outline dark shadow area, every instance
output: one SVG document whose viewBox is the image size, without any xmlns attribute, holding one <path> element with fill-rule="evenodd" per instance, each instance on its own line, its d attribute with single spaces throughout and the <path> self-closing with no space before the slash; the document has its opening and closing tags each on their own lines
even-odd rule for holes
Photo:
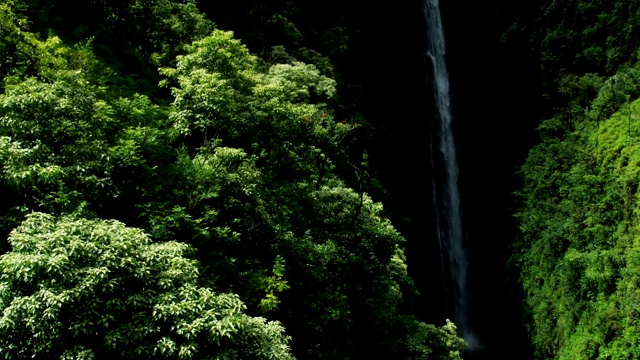
<svg viewBox="0 0 640 360">
<path fill-rule="evenodd" d="M 460 187 L 469 259 L 468 280 L 471 295 L 470 312 L 471 325 L 484 349 L 464 355 L 464 359 L 526 359 L 532 357 L 526 333 L 520 321 L 521 313 L 516 274 L 507 268 L 508 246 L 516 234 L 516 225 L 512 216 L 516 205 L 513 193 L 519 185 L 514 173 L 536 140 L 534 129 L 538 120 L 539 80 L 535 75 L 538 67 L 524 40 L 511 39 L 509 43 L 501 43 L 501 37 L 523 5 L 503 0 L 491 3 L 468 0 L 441 1 L 441 8 L 447 41 L 447 51 L 460 171 Z M 372 135 L 369 152 L 371 167 L 385 190 L 370 195 L 385 204 L 386 214 L 406 238 L 409 270 L 421 297 L 410 305 L 422 320 L 440 325 L 449 317 L 443 287 L 440 247 L 435 234 L 432 181 L 439 176 L 432 173 L 429 147 L 432 112 L 430 89 L 427 77 L 430 65 L 423 60 L 427 36 L 421 0 L 375 5 L 359 0 L 350 2 L 347 8 L 337 1 L 303 5 L 298 14 L 301 19 L 313 18 L 316 23 L 290 18 L 313 38 L 321 53 L 330 54 L 340 76 L 342 100 L 364 112 Z M 286 34 L 270 33 L 270 28 L 259 29 L 254 26 L 262 11 L 258 6 L 252 13 L 243 11 L 248 1 L 202 6 L 207 12 L 219 14 L 216 21 L 222 28 L 232 28 L 255 52 L 269 51 L 256 45 L 267 43 L 264 38 L 279 39 L 290 49 Z M 345 53 L 322 47 L 322 34 L 313 34 L 313 29 L 324 27 L 328 21 L 346 25 L 351 29 Z M 275 1 L 273 6 L 285 6 L 285 1 Z"/>
<path fill-rule="evenodd" d="M 513 216 L 516 204 L 513 192 L 519 187 L 515 172 L 536 140 L 534 130 L 538 117 L 539 90 L 535 64 L 525 45 L 500 43 L 500 37 L 508 20 L 499 18 L 512 9 L 470 1 L 443 2 L 442 10 L 447 42 L 448 59 L 460 170 L 460 185 L 469 260 L 468 279 L 471 294 L 470 321 L 481 345 L 477 351 L 465 354 L 464 359 L 532 358 L 532 354 L 526 333 L 521 323 L 521 299 L 517 297 L 517 275 L 507 268 L 508 246 L 516 234 L 516 226 Z M 367 90 L 367 115 L 377 127 L 372 162 L 388 192 L 388 198 L 383 200 L 396 225 L 408 239 L 407 253 L 410 271 L 421 294 L 416 311 L 424 321 L 442 324 L 447 313 L 442 286 L 440 250 L 435 235 L 432 199 L 432 175 L 429 151 L 430 94 L 426 75 L 429 64 L 422 61 L 426 38 L 421 0 L 408 5 L 369 14 L 372 19 L 384 19 L 384 27 L 371 27 L 365 34 L 358 62 L 368 65 L 359 68 Z"/>
<path fill-rule="evenodd" d="M 471 297 L 469 313 L 471 324 L 485 348 L 467 355 L 464 359 L 529 359 L 533 353 L 521 320 L 521 300 L 518 295 L 517 274 L 507 267 L 509 244 L 518 233 L 513 215 L 517 204 L 513 192 L 519 188 L 519 181 L 515 174 L 519 165 L 523 163 L 528 151 L 537 138 L 533 130 L 537 125 L 540 92 L 536 75 L 538 65 L 531 60 L 535 58 L 522 43 L 500 43 L 501 33 L 506 30 L 506 14 L 499 14 L 509 5 L 498 2 L 489 6 L 485 3 L 462 0 L 444 3 L 445 29 L 447 36 L 449 66 L 454 114 L 457 122 L 456 132 L 460 170 L 460 185 L 469 260 L 468 279 Z"/>
</svg>

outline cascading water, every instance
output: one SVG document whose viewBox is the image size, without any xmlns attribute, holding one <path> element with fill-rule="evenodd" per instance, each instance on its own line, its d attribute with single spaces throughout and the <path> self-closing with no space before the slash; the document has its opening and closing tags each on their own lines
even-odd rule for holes
<svg viewBox="0 0 640 360">
<path fill-rule="evenodd" d="M 434 175 L 433 184 L 434 193 L 433 200 L 437 226 L 437 235 L 439 239 L 441 251 L 445 289 L 446 303 L 451 302 L 453 308 L 449 315 L 453 315 L 453 320 L 457 327 L 459 335 L 465 339 L 470 347 L 475 346 L 475 338 L 471 332 L 468 322 L 468 298 L 466 282 L 467 270 L 467 257 L 465 249 L 458 183 L 458 165 L 452 123 L 453 118 L 451 110 L 449 88 L 449 79 L 445 59 L 445 44 L 444 33 L 439 8 L 438 0 L 424 0 L 423 5 L 427 25 L 428 41 L 428 49 L 427 56 L 432 64 L 433 74 L 432 82 L 437 124 L 432 130 L 437 134 L 432 135 L 431 144 L 431 154 L 433 174 L 442 173 L 442 183 L 439 187 Z M 434 150 L 434 143 L 436 143 L 441 159 Z"/>
</svg>

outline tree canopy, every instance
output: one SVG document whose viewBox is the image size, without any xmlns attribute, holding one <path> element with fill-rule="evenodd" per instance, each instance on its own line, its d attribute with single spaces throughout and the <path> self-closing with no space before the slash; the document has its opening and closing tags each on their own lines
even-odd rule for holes
<svg viewBox="0 0 640 360">
<path fill-rule="evenodd" d="M 169 241 L 153 243 L 140 229 L 128 228 L 121 222 L 65 218 L 60 219 L 41 213 L 33 213 L 11 233 L 9 240 L 13 250 L 0 258 L 0 302 L 3 312 L 0 322 L 0 350 L 6 358 L 174 358 L 241 358 L 290 359 L 288 340 L 280 324 L 244 314 L 246 307 L 236 295 L 226 293 L 218 294 L 198 285 L 198 267 L 196 262 L 185 257 L 188 248 L 186 244 Z"/>
<path fill-rule="evenodd" d="M 90 2 L 82 5 L 89 16 L 70 19 L 68 2 L 8 1 L 0 5 L 0 50 L 4 55 L 0 76 L 0 247 L 1 296 L 0 351 L 9 358 L 169 357 L 174 358 L 367 358 L 375 355 L 393 358 L 458 358 L 464 346 L 452 323 L 437 327 L 420 322 L 413 314 L 411 300 L 416 294 L 405 263 L 403 238 L 384 215 L 383 206 L 367 193 L 373 183 L 358 121 L 335 116 L 336 83 L 315 65 L 292 60 L 279 64 L 255 57 L 232 33 L 218 29 L 190 1 L 124 2 Z"/>
</svg>

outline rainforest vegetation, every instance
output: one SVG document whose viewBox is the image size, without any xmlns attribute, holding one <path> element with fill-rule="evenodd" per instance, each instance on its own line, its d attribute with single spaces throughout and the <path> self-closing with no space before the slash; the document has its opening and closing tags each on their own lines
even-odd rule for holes
<svg viewBox="0 0 640 360">
<path fill-rule="evenodd" d="M 412 299 L 418 295 L 405 265 L 405 240 L 384 215 L 382 204 L 368 195 L 379 187 L 370 173 L 364 144 L 368 129 L 352 102 L 339 98 L 333 65 L 320 51 L 297 45 L 303 36 L 285 13 L 276 13 L 256 24 L 257 33 L 245 35 L 252 51 L 224 25 L 247 24 L 232 18 L 247 11 L 221 8 L 216 22 L 190 0 L 72 1 L 7 0 L 0 3 L 0 250 L 0 354 L 7 359 L 174 358 L 241 359 L 459 358 L 464 345 L 450 321 L 438 327 L 419 321 L 412 311 Z M 345 35 L 337 31 L 312 36 L 313 42 L 338 51 Z M 256 46 L 268 31 L 283 32 L 281 47 Z M 259 17 L 266 10 L 255 3 L 248 14 Z"/>
<path fill-rule="evenodd" d="M 439 302 L 440 254 L 434 241 L 432 187 L 438 176 L 428 171 L 428 109 L 421 1 L 377 9 L 360 0 L 347 7 L 340 1 L 308 2 L 290 0 L 210 2 L 187 0 L 94 0 L 81 2 L 45 0 L 1 0 L 0 7 L 0 356 L 9 359 L 173 358 L 214 359 L 460 359 L 465 345 Z M 507 358 L 566 359 L 640 359 L 640 4 L 639 0 L 500 1 L 490 4 L 474 1 L 442 1 L 460 153 L 460 186 L 469 242 L 472 325 L 492 330 L 484 339 Z M 528 345 L 510 341 L 522 326 Z M 491 236 L 476 236 L 486 226 Z"/>
<path fill-rule="evenodd" d="M 523 184 L 517 195 L 521 205 L 515 214 L 521 233 L 512 244 L 511 265 L 519 270 L 525 303 L 525 319 L 537 359 L 634 359 L 640 357 L 639 309 L 640 289 L 639 195 L 640 172 L 640 64 L 638 60 L 640 44 L 640 4 L 636 1 L 578 1 L 550 2 L 529 9 L 537 15 L 517 21 L 507 36 L 522 37 L 525 33 L 538 55 L 545 119 L 538 126 L 540 143 L 532 148 L 520 171 Z"/>
</svg>

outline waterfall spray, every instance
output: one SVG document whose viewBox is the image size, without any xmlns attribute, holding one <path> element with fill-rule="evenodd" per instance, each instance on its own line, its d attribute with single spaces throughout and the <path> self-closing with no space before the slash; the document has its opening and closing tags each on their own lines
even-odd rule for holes
<svg viewBox="0 0 640 360">
<path fill-rule="evenodd" d="M 449 78 L 445 58 L 445 38 L 439 9 L 438 0 L 424 0 L 423 6 L 427 25 L 428 39 L 428 51 L 426 56 L 432 64 L 433 74 L 432 82 L 437 124 L 436 129 L 436 136 L 432 135 L 431 146 L 432 170 L 440 170 L 444 173 L 442 187 L 438 187 L 433 179 L 434 197 L 434 206 L 436 215 L 437 233 L 440 245 L 445 288 L 446 304 L 452 299 L 452 311 L 447 310 L 458 328 L 459 335 L 465 339 L 471 348 L 476 341 L 468 325 L 468 298 L 466 282 L 467 270 L 467 255 L 465 249 L 458 183 L 458 168 L 456 150 L 452 125 L 453 119 L 451 109 L 449 87 Z M 435 142 L 442 158 L 436 161 Z M 436 169 L 441 162 L 443 169 Z"/>
</svg>

